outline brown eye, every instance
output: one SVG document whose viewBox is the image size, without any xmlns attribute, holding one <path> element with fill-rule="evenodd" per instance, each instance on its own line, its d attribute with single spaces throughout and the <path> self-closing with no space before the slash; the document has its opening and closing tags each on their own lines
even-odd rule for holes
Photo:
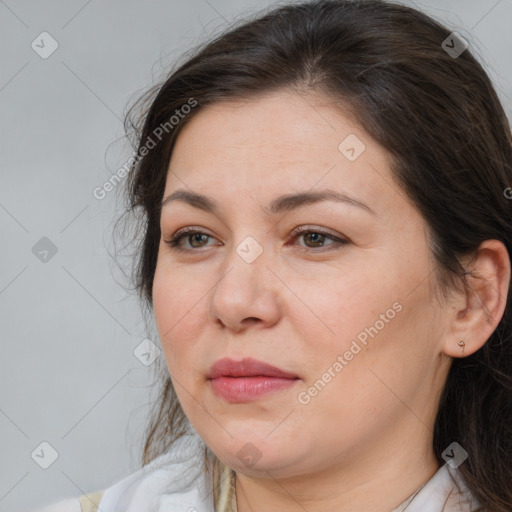
<svg viewBox="0 0 512 512">
<path fill-rule="evenodd" d="M 302 239 L 305 244 L 299 244 L 302 248 L 311 249 L 335 248 L 349 243 L 349 241 L 317 228 L 316 229 L 301 227 L 294 232 L 293 240 Z M 177 251 L 182 252 L 198 250 L 208 246 L 208 240 L 213 238 L 212 236 L 193 228 L 183 228 L 175 233 L 170 240 L 164 242 Z M 329 239 L 330 243 L 326 243 Z"/>
<path fill-rule="evenodd" d="M 311 228 L 299 227 L 294 233 L 293 240 L 304 239 L 305 245 L 299 244 L 300 246 L 308 249 L 323 248 L 332 246 L 333 248 L 348 244 L 348 240 L 339 237 L 318 228 Z M 326 240 L 330 240 L 332 242 L 325 244 Z"/>
<path fill-rule="evenodd" d="M 302 235 L 303 236 L 305 241 L 309 240 L 313 243 L 313 247 L 318 247 L 323 245 L 320 244 L 323 244 L 325 240 L 325 235 L 315 232 L 309 232 Z"/>
<path fill-rule="evenodd" d="M 185 228 L 180 230 L 179 230 L 174 234 L 170 240 L 165 240 L 165 243 L 169 245 L 172 248 L 178 251 L 191 251 L 195 249 L 200 249 L 207 246 L 208 239 L 213 238 L 209 235 L 192 228 Z M 189 243 L 186 244 L 182 243 L 185 241 Z"/>
<path fill-rule="evenodd" d="M 188 235 L 188 239 L 190 242 L 192 247 L 203 247 L 202 242 L 205 242 L 209 238 L 208 235 L 201 233 L 195 233 L 191 235 Z M 199 245 L 194 245 L 197 243 Z"/>
</svg>

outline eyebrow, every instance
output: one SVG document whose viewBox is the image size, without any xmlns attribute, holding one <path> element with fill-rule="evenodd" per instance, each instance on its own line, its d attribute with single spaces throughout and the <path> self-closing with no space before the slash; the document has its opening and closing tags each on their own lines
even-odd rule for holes
<svg viewBox="0 0 512 512">
<path fill-rule="evenodd" d="M 363 201 L 339 192 L 329 189 L 317 191 L 310 191 L 284 195 L 278 197 L 272 201 L 268 207 L 264 208 L 265 213 L 269 215 L 275 215 L 288 212 L 306 205 L 317 203 L 323 201 L 333 201 L 343 203 L 360 208 L 375 216 L 376 212 L 372 209 Z M 162 208 L 174 201 L 180 201 L 210 213 L 219 214 L 219 203 L 212 199 L 204 195 L 186 190 L 177 190 L 162 201 Z"/>
</svg>

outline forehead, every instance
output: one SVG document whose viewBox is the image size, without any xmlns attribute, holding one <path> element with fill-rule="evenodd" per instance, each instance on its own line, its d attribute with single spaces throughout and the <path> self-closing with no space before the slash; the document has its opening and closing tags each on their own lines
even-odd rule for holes
<svg viewBox="0 0 512 512">
<path fill-rule="evenodd" d="M 383 211 L 396 207 L 406 199 L 393 180 L 390 170 L 391 155 L 364 131 L 347 108 L 345 113 L 342 106 L 334 104 L 332 99 L 318 95 L 304 95 L 286 91 L 278 91 L 255 99 L 219 102 L 204 107 L 185 125 L 177 138 L 168 171 L 165 195 L 184 186 L 209 195 L 219 192 L 219 199 L 233 198 L 245 193 L 256 194 L 269 198 L 274 194 L 324 187 L 338 189 L 372 203 L 372 208 Z"/>
<path fill-rule="evenodd" d="M 344 133 L 348 134 L 357 131 L 361 134 L 363 131 L 349 110 L 319 94 L 299 94 L 284 89 L 249 99 L 217 102 L 203 107 L 183 129 L 179 135 L 177 145 L 182 143 L 185 138 L 188 146 L 193 145 L 197 153 L 209 152 L 213 146 L 225 153 L 231 151 L 240 153 L 246 147 L 248 151 L 260 147 L 273 151 L 271 158 L 281 155 L 290 157 L 291 152 L 304 157 L 303 153 L 325 151 L 330 147 L 337 151 L 337 144 Z M 265 154 L 261 153 L 260 158 L 265 158 Z M 322 138 L 325 143 L 319 144 Z"/>
</svg>

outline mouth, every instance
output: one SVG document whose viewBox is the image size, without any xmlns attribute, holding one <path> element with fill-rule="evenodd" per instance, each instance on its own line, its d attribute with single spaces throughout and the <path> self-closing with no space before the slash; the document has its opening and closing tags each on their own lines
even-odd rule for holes
<svg viewBox="0 0 512 512">
<path fill-rule="evenodd" d="M 208 374 L 208 379 L 214 379 L 220 377 L 267 377 L 289 379 L 296 379 L 299 377 L 296 374 L 290 373 L 268 364 L 251 358 L 245 358 L 240 361 L 236 361 L 229 358 L 222 358 L 213 364 Z"/>
<path fill-rule="evenodd" d="M 238 362 L 228 358 L 224 358 L 217 361 L 210 369 L 208 377 L 213 393 L 217 396 L 231 403 L 246 403 L 257 399 L 265 395 L 289 388 L 295 384 L 300 379 L 297 375 L 260 361 L 248 357 Z"/>
</svg>

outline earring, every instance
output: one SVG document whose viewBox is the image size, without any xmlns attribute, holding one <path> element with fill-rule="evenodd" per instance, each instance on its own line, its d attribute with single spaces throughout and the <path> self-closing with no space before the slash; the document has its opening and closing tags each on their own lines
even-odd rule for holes
<svg viewBox="0 0 512 512">
<path fill-rule="evenodd" d="M 465 342 L 462 340 L 461 339 L 458 343 L 458 344 L 461 348 L 462 354 L 464 354 Z"/>
</svg>

